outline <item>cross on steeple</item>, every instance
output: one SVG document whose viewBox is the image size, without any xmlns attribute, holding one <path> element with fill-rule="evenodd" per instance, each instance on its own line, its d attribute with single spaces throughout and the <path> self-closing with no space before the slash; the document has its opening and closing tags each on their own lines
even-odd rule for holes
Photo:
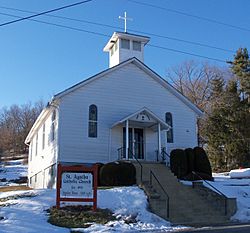
<svg viewBox="0 0 250 233">
<path fill-rule="evenodd" d="M 127 30 L 127 20 L 128 20 L 132 21 L 133 19 L 132 18 L 128 18 L 127 15 L 126 10 L 124 13 L 124 18 L 123 16 L 119 16 L 119 19 L 123 19 L 124 21 L 124 31 L 126 34 Z"/>
</svg>

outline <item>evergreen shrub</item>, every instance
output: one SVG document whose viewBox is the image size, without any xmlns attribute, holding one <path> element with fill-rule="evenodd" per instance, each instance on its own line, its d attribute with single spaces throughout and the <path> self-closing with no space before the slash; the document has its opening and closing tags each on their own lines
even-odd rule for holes
<svg viewBox="0 0 250 233">
<path fill-rule="evenodd" d="M 185 148 L 185 153 L 187 158 L 188 164 L 188 173 L 192 173 L 190 172 L 194 171 L 194 158 L 195 160 L 194 156 L 194 152 L 192 148 L 187 148 L 186 150 Z"/>
<path fill-rule="evenodd" d="M 203 148 L 199 147 L 195 147 L 194 149 L 190 148 L 184 149 L 186 150 L 179 149 L 175 149 L 171 151 L 170 156 L 170 166 L 171 170 L 177 178 L 190 181 L 199 180 L 202 178 L 205 180 L 213 180 L 212 173 L 212 171 L 210 163 L 206 153 Z M 197 175 L 193 175 L 192 170 L 193 171 L 198 174 Z"/>
<path fill-rule="evenodd" d="M 136 171 L 134 165 L 130 163 L 124 162 L 112 162 L 110 163 L 104 164 L 100 169 L 100 176 L 99 174 L 100 180 L 100 185 L 105 186 L 127 186 L 132 185 L 136 183 Z"/>
<path fill-rule="evenodd" d="M 99 186 L 103 185 L 101 184 L 100 173 L 101 167 L 105 164 L 101 163 L 94 163 L 97 165 L 98 169 L 98 186 Z"/>
<path fill-rule="evenodd" d="M 187 157 L 184 150 L 180 149 L 175 149 L 171 151 L 170 156 L 170 167 L 172 172 L 180 179 L 184 177 L 188 174 L 188 162 Z"/>
<path fill-rule="evenodd" d="M 210 163 L 207 155 L 204 149 L 200 147 L 196 147 L 193 149 L 195 158 L 194 161 L 194 170 L 198 173 L 202 173 L 206 174 L 211 177 L 212 177 L 212 171 Z"/>
</svg>

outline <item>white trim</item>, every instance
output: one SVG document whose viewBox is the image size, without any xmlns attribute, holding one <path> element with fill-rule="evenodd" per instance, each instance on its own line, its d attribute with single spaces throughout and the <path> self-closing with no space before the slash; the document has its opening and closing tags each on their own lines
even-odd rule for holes
<svg viewBox="0 0 250 233">
<path fill-rule="evenodd" d="M 126 155 L 126 160 L 130 159 L 129 158 L 128 152 L 129 148 L 129 120 L 126 120 L 126 140 L 125 138 L 126 142 L 126 153 L 125 151 Z"/>
<path fill-rule="evenodd" d="M 131 40 L 130 39 L 142 42 L 145 45 L 149 42 L 150 38 L 148 37 L 132 34 L 128 33 L 120 32 L 114 32 L 112 36 L 106 45 L 103 50 L 105 52 L 109 52 L 109 51 L 113 45 L 117 42 L 118 38 L 127 39 Z"/>
<path fill-rule="evenodd" d="M 161 126 L 159 122 L 158 125 L 158 156 L 161 152 Z"/>
<path fill-rule="evenodd" d="M 115 123 L 110 127 L 112 128 L 127 121 L 128 120 L 129 120 L 140 113 L 144 111 L 157 121 L 160 125 L 161 126 L 161 130 L 167 130 L 171 127 L 161 119 L 155 114 L 147 108 L 145 107 L 143 107 L 143 108 L 139 110 L 134 113 L 131 114 Z M 148 127 L 153 129 L 156 131 L 158 129 L 154 129 L 155 127 L 157 125 L 152 125 L 154 126 Z"/>
</svg>

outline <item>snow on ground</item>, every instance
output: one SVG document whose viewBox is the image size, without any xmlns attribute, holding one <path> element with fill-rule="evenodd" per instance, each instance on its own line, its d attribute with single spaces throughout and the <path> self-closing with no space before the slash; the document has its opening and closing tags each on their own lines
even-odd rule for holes
<svg viewBox="0 0 250 233">
<path fill-rule="evenodd" d="M 94 224 L 90 227 L 86 229 L 78 229 L 84 232 L 126 232 L 147 231 L 145 232 L 159 231 L 164 232 L 182 228 L 184 227 L 171 227 L 170 223 L 155 215 L 147 210 L 148 205 L 147 198 L 142 190 L 135 186 L 130 187 L 124 187 L 102 190 L 98 190 L 98 208 L 107 208 L 111 210 L 117 218 L 117 221 L 112 221 L 104 225 L 98 224 Z M 33 233 L 60 232 L 69 232 L 70 230 L 66 228 L 57 227 L 52 225 L 47 222 L 48 217 L 46 210 L 55 204 L 55 200 L 56 194 L 55 190 L 29 190 L 25 191 L 13 191 L 0 193 L 0 199 L 8 197 L 12 200 L 0 202 L 0 220 L 2 216 L 4 219 L 0 221 L 1 225 L 0 229 L 0 233 L 4 232 L 8 233 L 17 232 Z M 16 179 L 20 176 L 24 176 L 27 175 L 27 167 L 21 164 L 22 160 L 11 161 L 1 167 L 0 178 L 6 178 L 7 180 Z M 125 223 L 125 219 L 133 217 L 138 222 L 129 224 Z M 6 182 L 0 182 L 0 186 L 6 185 Z M 10 197 L 19 195 L 17 199 L 12 199 Z"/>
<path fill-rule="evenodd" d="M 214 178 L 215 178 L 215 182 L 209 182 L 224 194 L 228 197 L 232 197 L 237 198 L 237 206 L 238 210 L 234 216 L 232 216 L 231 220 L 235 221 L 246 222 L 250 221 L 250 179 L 245 178 L 241 179 L 231 179 L 229 175 L 224 175 L 218 174 L 220 175 L 213 174 Z"/>
<path fill-rule="evenodd" d="M 237 206 L 237 211 L 234 216 L 230 217 L 232 221 L 243 222 L 249 222 L 250 220 L 250 178 L 232 179 L 229 174 L 229 172 L 225 173 L 214 173 L 213 172 L 214 182 L 210 181 L 206 181 L 213 186 L 225 195 L 230 198 L 236 198 Z M 214 189 L 209 185 L 204 182 L 203 181 L 203 185 L 211 189 L 216 192 L 218 192 Z M 192 185 L 192 182 L 188 181 L 181 181 L 183 184 L 188 185 Z M 240 170 L 240 174 L 235 174 L 236 170 L 234 170 L 234 175 L 238 177 L 242 177 L 242 173 Z"/>
<path fill-rule="evenodd" d="M 98 224 L 94 224 L 90 227 L 86 229 L 77 229 L 86 232 L 129 232 L 144 231 L 148 232 L 157 231 L 165 232 L 182 228 L 184 227 L 171 227 L 170 223 L 153 214 L 147 210 L 147 200 L 143 191 L 134 185 L 133 187 L 123 187 L 104 190 L 98 190 L 98 207 L 103 208 L 108 208 L 112 210 L 115 216 L 119 218 L 117 221 L 112 221 L 104 225 Z M 19 191 L 9 192 L 5 194 L 1 194 L 0 198 L 17 194 L 25 194 L 26 197 L 13 200 L 9 200 L 0 204 L 9 204 L 8 206 L 0 208 L 0 216 L 5 217 L 1 222 L 0 232 L 12 233 L 13 232 L 37 233 L 56 232 L 69 232 L 69 229 L 54 226 L 46 222 L 48 217 L 46 211 L 49 207 L 55 205 L 55 190 L 33 190 L 31 191 Z M 129 224 L 125 223 L 125 221 L 120 219 L 124 219 L 131 216 L 134 216 L 138 222 Z M 27 197 L 27 194 L 37 195 L 33 197 Z"/>
<path fill-rule="evenodd" d="M 6 179 L 7 181 L 8 182 L 0 182 L 0 186 L 9 186 L 14 184 L 8 181 L 14 180 L 20 178 L 18 177 L 22 177 L 27 176 L 27 165 L 23 165 L 22 163 L 23 159 L 19 159 L 21 160 L 14 160 L 6 162 L 0 162 L 0 180 L 2 179 Z"/>
<path fill-rule="evenodd" d="M 65 228 L 60 228 L 47 223 L 47 218 L 46 211 L 50 206 L 54 204 L 55 194 L 53 191 L 49 190 L 50 191 L 44 190 L 40 190 L 36 191 L 24 191 L 23 193 L 37 195 L 34 197 L 29 197 L 12 200 L 7 201 L 0 204 L 9 204 L 9 206 L 4 207 L 0 208 L 0 216 L 5 218 L 1 222 L 0 232 L 9 233 L 20 232 L 31 233 L 61 232 L 65 232 L 69 233 L 69 230 Z M 20 191 L 14 191 L 12 192 L 8 192 L 11 196 L 17 193 L 21 196 L 22 192 Z"/>
<path fill-rule="evenodd" d="M 77 229 L 83 232 L 135 232 L 139 231 L 150 232 L 167 232 L 177 230 L 185 227 L 172 227 L 170 223 L 153 214 L 147 210 L 147 199 L 143 191 L 136 186 L 124 187 L 102 190 L 98 190 L 98 208 L 107 208 L 111 210 L 117 218 L 117 221 L 112 221 L 104 225 L 98 224 L 94 224 L 85 229 Z M 65 232 L 69 233 L 70 229 L 53 226 L 47 222 L 48 217 L 46 210 L 55 204 L 55 190 L 27 190 L 25 191 L 13 191 L 0 193 L 0 199 L 8 197 L 11 199 L 0 203 L 0 233 L 24 232 L 27 233 Z M 228 172 L 219 174 L 213 174 L 215 181 L 210 183 L 213 185 L 227 196 L 237 198 L 238 210 L 231 220 L 243 222 L 250 221 L 250 179 L 231 179 Z M 27 166 L 21 165 L 21 160 L 8 162 L 5 166 L 0 166 L 0 179 L 5 178 L 8 180 L 19 178 L 18 177 L 27 175 Z M 135 218 L 137 222 L 127 224 L 124 220 L 128 218 Z M 12 199 L 9 197 L 18 195 L 18 199 Z M 6 182 L 0 182 L 0 186 L 6 185 Z M 189 185 L 189 182 L 184 183 Z"/>
<path fill-rule="evenodd" d="M 245 168 L 247 169 L 239 169 L 231 170 L 229 174 L 230 178 L 250 178 L 250 168 Z"/>
</svg>

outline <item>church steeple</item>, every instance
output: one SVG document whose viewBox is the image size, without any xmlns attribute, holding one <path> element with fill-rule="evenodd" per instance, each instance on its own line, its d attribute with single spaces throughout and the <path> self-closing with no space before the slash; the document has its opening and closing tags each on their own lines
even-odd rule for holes
<svg viewBox="0 0 250 233">
<path fill-rule="evenodd" d="M 125 32 L 114 32 L 114 33 L 102 51 L 109 52 L 109 66 L 110 68 L 130 58 L 135 57 L 141 61 L 144 62 L 144 46 L 149 42 L 150 38 L 144 36 L 132 34 Z"/>
<path fill-rule="evenodd" d="M 149 42 L 150 38 L 144 36 L 127 33 L 127 20 L 133 21 L 132 20 L 132 19 L 127 17 L 126 11 L 125 13 L 124 11 L 124 16 L 119 16 L 119 19 L 123 19 L 124 21 L 124 32 L 114 32 L 114 33 L 109 41 L 104 48 L 103 51 L 108 52 L 109 52 L 109 66 L 110 68 L 124 61 L 133 57 L 135 57 L 141 61 L 144 62 L 144 46 Z"/>
</svg>

